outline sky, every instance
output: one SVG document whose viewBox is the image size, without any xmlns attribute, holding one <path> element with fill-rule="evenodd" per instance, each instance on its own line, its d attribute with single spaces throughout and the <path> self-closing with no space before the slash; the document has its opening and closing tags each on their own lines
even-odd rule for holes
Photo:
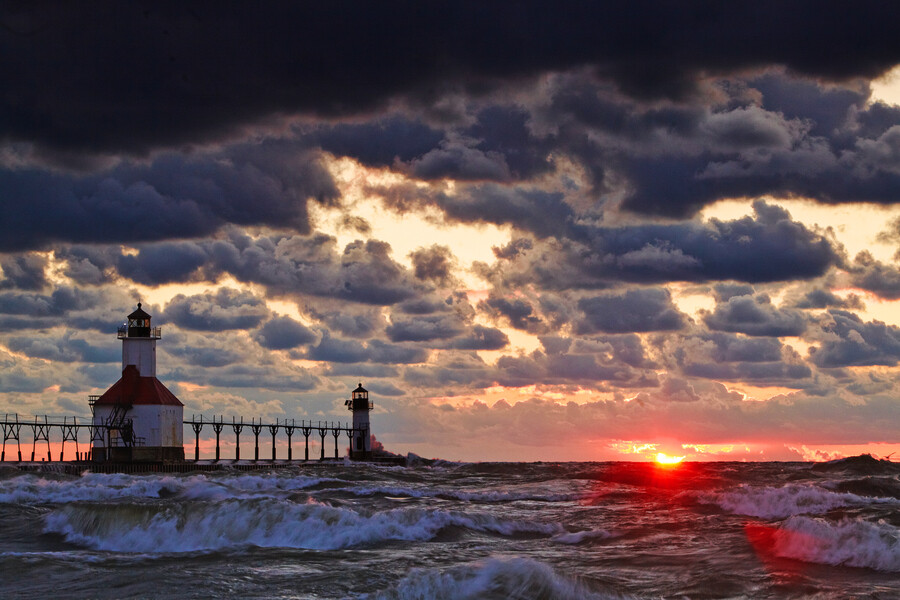
<svg viewBox="0 0 900 600">
<path fill-rule="evenodd" d="M 344 401 L 360 381 L 371 392 L 373 432 L 389 451 L 456 460 L 642 460 L 661 452 L 691 460 L 822 460 L 870 451 L 882 457 L 900 449 L 900 41 L 900 6 L 885 2 L 552 2 L 416 1 L 295 3 L 151 2 L 0 5 L 0 409 L 22 415 L 88 415 L 87 395 L 101 393 L 121 376 L 121 347 L 115 329 L 140 301 L 161 329 L 157 376 L 185 403 L 185 415 L 349 421 Z"/>
</svg>

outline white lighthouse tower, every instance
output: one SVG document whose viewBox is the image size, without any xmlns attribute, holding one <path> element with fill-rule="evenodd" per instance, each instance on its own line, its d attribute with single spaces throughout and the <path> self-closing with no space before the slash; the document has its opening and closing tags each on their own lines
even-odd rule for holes
<svg viewBox="0 0 900 600">
<path fill-rule="evenodd" d="M 102 395 L 91 399 L 94 426 L 93 447 L 93 460 L 136 461 L 184 461 L 183 436 L 183 403 L 156 378 L 156 342 L 160 337 L 160 327 L 151 328 L 151 316 L 143 311 L 139 302 L 137 309 L 127 317 L 127 323 L 118 328 L 118 338 L 122 340 L 122 377 Z"/>
<path fill-rule="evenodd" d="M 365 459 L 371 457 L 371 435 L 369 413 L 373 409 L 373 404 L 368 397 L 368 391 L 360 384 L 351 394 L 351 398 L 344 403 L 352 411 L 354 432 L 351 438 L 350 455 L 351 459 Z"/>
</svg>

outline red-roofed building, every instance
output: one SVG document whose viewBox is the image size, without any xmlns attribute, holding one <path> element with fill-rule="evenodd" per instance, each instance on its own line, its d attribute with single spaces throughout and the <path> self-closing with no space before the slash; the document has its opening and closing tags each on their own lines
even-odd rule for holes
<svg viewBox="0 0 900 600">
<path fill-rule="evenodd" d="M 95 427 L 92 455 L 95 461 L 184 461 L 183 436 L 183 403 L 156 378 L 156 340 L 160 339 L 160 328 L 151 328 L 151 316 L 143 311 L 139 302 L 137 310 L 128 316 L 128 321 L 118 329 L 118 338 L 123 341 L 122 377 L 103 394 L 92 399 L 93 423 Z"/>
</svg>

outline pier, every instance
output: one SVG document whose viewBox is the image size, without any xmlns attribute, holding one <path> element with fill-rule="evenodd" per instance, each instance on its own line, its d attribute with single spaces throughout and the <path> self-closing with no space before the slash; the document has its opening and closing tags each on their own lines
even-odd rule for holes
<svg viewBox="0 0 900 600">
<path fill-rule="evenodd" d="M 117 331 L 117 337 L 122 343 L 122 376 L 102 394 L 87 396 L 91 417 L 53 417 L 46 415 L 23 419 L 16 413 L 6 413 L 0 423 L 3 433 L 0 463 L 15 462 L 24 469 L 39 468 L 66 462 L 67 443 L 73 446 L 72 467 L 97 471 L 136 472 L 185 472 L 191 470 L 211 470 L 224 463 L 222 434 L 234 434 L 234 457 L 229 464 L 235 468 L 246 469 L 310 462 L 310 446 L 318 449 L 318 462 L 341 459 L 341 438 L 346 435 L 347 457 L 356 460 L 373 460 L 369 414 L 374 406 L 361 382 L 344 404 L 352 413 L 352 425 L 336 421 L 277 419 L 273 422 L 258 418 L 231 417 L 230 421 L 223 416 L 184 418 L 184 405 L 156 376 L 156 345 L 162 336 L 160 327 L 151 325 L 152 318 L 139 304 Z M 215 459 L 201 463 L 201 434 L 205 431 L 215 436 Z M 241 433 L 253 434 L 253 463 L 241 458 Z M 193 462 L 186 458 L 184 435 L 186 425 L 194 432 Z M 271 459 L 260 459 L 260 435 L 271 438 Z M 303 435 L 303 459 L 294 461 L 294 433 Z M 279 460 L 279 440 L 286 443 L 286 459 Z M 26 452 L 23 457 L 23 431 Z M 398 457 L 385 461 L 398 462 Z"/>
<path fill-rule="evenodd" d="M 208 417 L 192 415 L 191 420 L 183 420 L 183 426 L 189 426 L 194 433 L 193 460 L 172 461 L 122 462 L 92 456 L 92 445 L 99 440 L 108 446 L 141 445 L 141 438 L 124 436 L 121 424 L 114 422 L 94 423 L 90 417 L 64 416 L 60 417 L 44 415 L 27 418 L 14 413 L 6 413 L 0 422 L 3 433 L 0 463 L 62 463 L 102 472 L 184 472 L 192 470 L 215 470 L 223 463 L 240 470 L 253 470 L 256 463 L 269 468 L 304 463 L 340 460 L 342 456 L 340 444 L 345 435 L 348 447 L 357 436 L 368 436 L 368 429 L 340 422 L 287 419 L 276 419 L 274 423 L 260 418 L 248 419 L 233 417 L 229 421 L 223 416 Z M 215 458 L 201 458 L 201 435 L 205 431 L 215 436 Z M 246 430 L 253 435 L 253 459 L 241 457 L 241 433 Z M 234 458 L 223 457 L 221 435 L 224 431 L 234 435 Z M 303 454 L 300 458 L 294 458 L 294 434 L 302 435 Z M 267 457 L 260 457 L 260 435 L 271 451 Z M 311 460 L 311 444 L 316 452 Z"/>
</svg>

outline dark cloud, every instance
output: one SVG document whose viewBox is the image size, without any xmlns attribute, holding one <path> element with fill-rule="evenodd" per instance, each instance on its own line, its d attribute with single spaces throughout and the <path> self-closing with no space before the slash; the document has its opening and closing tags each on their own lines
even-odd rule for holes
<svg viewBox="0 0 900 600">
<path fill-rule="evenodd" d="M 264 285 L 271 295 L 307 294 L 373 305 L 393 304 L 414 296 L 424 289 L 424 284 L 416 282 L 407 270 L 391 258 L 389 244 L 376 240 L 350 242 L 339 255 L 334 238 L 323 234 L 259 237 L 255 239 L 231 229 L 225 239 L 201 240 L 193 242 L 165 242 L 139 246 L 137 254 L 124 253 L 117 249 L 117 255 L 100 257 L 102 263 L 126 264 L 128 273 L 139 279 L 147 276 L 158 284 L 189 280 L 214 281 L 224 274 L 230 274 L 240 282 Z M 78 261 L 94 259 L 86 257 Z"/>
<path fill-rule="evenodd" d="M 531 304 L 523 299 L 517 298 L 510 299 L 503 297 L 493 295 L 485 301 L 479 303 L 479 308 L 496 316 L 502 316 L 506 318 L 512 327 L 522 330 L 533 331 L 540 329 L 543 324 L 541 320 L 536 314 Z"/>
<path fill-rule="evenodd" d="M 732 296 L 727 301 L 719 303 L 713 312 L 703 311 L 703 320 L 709 328 L 715 330 L 742 333 L 753 336 L 800 336 L 807 328 L 807 318 L 802 312 L 788 308 L 778 308 L 773 305 L 769 297 L 763 294 L 755 297 L 749 296 Z"/>
<path fill-rule="evenodd" d="M 207 368 L 224 367 L 241 362 L 243 357 L 237 352 L 224 347 L 212 346 L 199 346 L 191 344 L 177 345 L 168 344 L 165 348 L 166 353 L 176 358 L 179 365 L 185 364 Z M 259 383 L 264 387 L 265 383 Z"/>
<path fill-rule="evenodd" d="M 896 266 L 888 265 L 876 260 L 867 250 L 857 254 L 851 267 L 851 281 L 855 286 L 871 292 L 880 297 L 891 300 L 900 299 L 900 270 Z"/>
<path fill-rule="evenodd" d="M 683 367 L 684 374 L 694 377 L 700 377 L 723 381 L 743 381 L 766 385 L 781 385 L 787 387 L 806 387 L 797 381 L 809 378 L 812 374 L 811 368 L 804 364 L 788 364 L 780 362 L 699 363 L 691 362 Z"/>
<path fill-rule="evenodd" d="M 377 330 L 385 326 L 385 319 L 379 310 L 347 303 L 339 310 L 335 310 L 331 303 L 326 307 L 324 302 L 312 303 L 308 302 L 305 307 L 310 316 L 324 323 L 329 330 L 337 331 L 348 337 L 369 337 Z"/>
<path fill-rule="evenodd" d="M 584 316 L 576 325 L 577 333 L 592 333 L 597 332 L 620 333 L 676 330 L 685 326 L 685 317 L 673 304 L 668 290 L 656 288 L 630 290 L 620 295 L 602 295 L 584 298 L 577 303 Z"/>
<path fill-rule="evenodd" d="M 713 294 L 717 302 L 726 302 L 731 298 L 737 296 L 752 296 L 755 292 L 754 288 L 750 285 L 731 283 L 721 283 L 713 286 Z"/>
<path fill-rule="evenodd" d="M 317 158 L 300 147 L 292 147 L 269 142 L 237 146 L 219 152 L 188 154 L 164 154 L 147 163 L 124 163 L 110 170 L 88 175 L 71 175 L 28 169 L 0 169 L 0 250 L 35 249 L 56 242 L 116 242 L 135 243 L 176 238 L 198 237 L 214 233 L 227 224 L 289 227 L 302 233 L 310 231 L 306 203 L 310 199 L 328 204 L 334 202 L 338 191 Z M 165 260 L 165 256 L 158 256 L 157 263 Z"/>
<path fill-rule="evenodd" d="M 413 264 L 415 277 L 421 280 L 430 280 L 441 285 L 448 285 L 452 280 L 452 272 L 455 261 L 455 257 L 448 246 L 434 245 L 427 248 L 420 248 L 409 254 Z"/>
<path fill-rule="evenodd" d="M 367 220 L 361 217 L 352 215 L 346 215 L 342 217 L 340 224 L 343 229 L 350 230 L 362 234 L 367 235 L 371 233 L 371 225 Z"/>
<path fill-rule="evenodd" d="M 329 365 L 328 370 L 328 375 L 336 377 L 341 376 L 348 376 L 356 379 L 374 377 L 397 377 L 399 373 L 396 368 L 382 364 L 360 363 L 337 363 Z"/>
<path fill-rule="evenodd" d="M 864 308 L 862 300 L 857 294 L 849 294 L 847 298 L 843 298 L 826 289 L 817 288 L 809 291 L 801 298 L 794 303 L 792 307 L 804 309 L 815 309 L 836 308 L 855 309 L 859 310 Z"/>
<path fill-rule="evenodd" d="M 246 291 L 240 291 L 222 287 L 214 293 L 208 292 L 191 296 L 177 294 L 168 304 L 161 318 L 182 328 L 205 331 L 213 331 L 254 328 L 269 316 L 269 311 L 263 300 Z"/>
<path fill-rule="evenodd" d="M 311 144 L 316 144 L 326 151 L 339 156 L 351 156 L 364 165 L 375 167 L 389 167 L 399 162 L 407 162 L 423 155 L 438 146 L 444 136 L 443 131 L 432 128 L 420 122 L 407 119 L 399 115 L 385 117 L 364 123 L 341 123 L 329 126 L 321 125 L 309 131 L 304 132 L 304 138 Z"/>
<path fill-rule="evenodd" d="M 499 329 L 479 325 L 475 325 L 471 330 L 465 334 L 450 341 L 446 346 L 449 348 L 463 350 L 499 350 L 509 345 L 509 337 Z"/>
<path fill-rule="evenodd" d="M 385 329 L 388 336 L 393 342 L 412 341 L 417 342 L 451 338 L 462 334 L 464 330 L 463 325 L 456 315 L 447 314 L 443 315 L 424 315 L 408 319 L 396 319 Z"/>
<path fill-rule="evenodd" d="M 262 347 L 273 350 L 285 350 L 312 343 L 317 340 L 317 335 L 304 325 L 289 317 L 277 316 L 267 322 L 254 334 L 254 338 Z"/>
<path fill-rule="evenodd" d="M 498 359 L 493 379 L 501 385 L 519 387 L 529 385 L 570 385 L 574 384 L 596 388 L 608 382 L 620 388 L 638 387 L 654 387 L 659 384 L 655 375 L 650 371 L 634 368 L 599 348 L 599 351 L 581 353 L 577 352 L 559 353 L 545 355 L 539 351 L 527 356 L 504 356 Z"/>
<path fill-rule="evenodd" d="M 305 357 L 311 360 L 336 362 L 337 363 L 358 363 L 369 362 L 383 364 L 411 364 L 424 362 L 428 355 L 426 351 L 420 348 L 398 344 L 392 344 L 377 340 L 371 340 L 365 343 L 337 338 L 325 333 L 317 345 L 310 347 Z"/>
<path fill-rule="evenodd" d="M 533 282 L 550 289 L 603 288 L 617 281 L 656 283 L 672 281 L 741 281 L 754 283 L 813 278 L 825 274 L 830 267 L 843 262 L 843 249 L 824 235 L 792 219 L 789 213 L 780 207 L 758 201 L 753 204 L 755 215 L 729 221 L 712 219 L 705 223 L 689 222 L 666 225 L 643 224 L 614 228 L 579 226 L 570 228 L 570 239 L 548 240 L 529 248 L 525 245 L 517 247 L 511 258 L 499 261 L 485 276 L 511 287 Z"/>
<path fill-rule="evenodd" d="M 748 338 L 732 334 L 720 333 L 712 333 L 701 336 L 701 339 L 712 342 L 715 346 L 715 351 L 709 356 L 717 362 L 769 362 L 781 360 L 782 343 L 776 338 Z"/>
<path fill-rule="evenodd" d="M 830 319 L 821 325 L 825 335 L 821 345 L 810 349 L 810 358 L 817 366 L 830 368 L 837 367 L 878 365 L 895 366 L 900 358 L 900 328 L 878 321 L 864 322 L 855 314 L 841 310 L 833 309 L 829 311 Z"/>
<path fill-rule="evenodd" d="M 95 291 L 64 286 L 55 289 L 48 295 L 32 293 L 24 293 L 10 292 L 0 293 L 0 314 L 27 315 L 31 317 L 62 317 L 73 311 L 91 308 L 100 303 L 103 297 L 102 293 Z M 120 318 L 116 317 L 115 323 Z"/>
<path fill-rule="evenodd" d="M 162 283 L 183 282 L 190 281 L 200 266 L 206 262 L 206 255 L 200 247 L 190 242 L 169 242 L 161 244 L 143 245 L 138 255 L 125 254 L 118 257 L 116 266 L 119 274 L 136 282 L 148 285 L 157 285 Z"/>
<path fill-rule="evenodd" d="M 495 82 L 587 65 L 636 96 L 681 96 L 693 90 L 696 74 L 735 71 L 781 64 L 798 73 L 833 79 L 877 75 L 900 61 L 900 47 L 890 26 L 899 16 L 891 3 L 868 2 L 849 11 L 839 2 L 804 2 L 787 10 L 778 2 L 690 8 L 651 0 L 634 2 L 623 8 L 569 1 L 550 6 L 537 0 L 520 4 L 511 22 L 508 7 L 458 1 L 430 3 L 426 10 L 413 1 L 383 6 L 349 0 L 322 4 L 280 3 L 262 10 L 237 4 L 184 6 L 178 3 L 82 8 L 60 5 L 3 10 L 0 53 L 7 93 L 1 113 L 0 135 L 15 140 L 34 140 L 49 147 L 76 150 L 145 152 L 148 148 L 213 137 L 268 115 L 307 111 L 333 115 L 367 111 L 400 94 L 433 96 L 442 88 L 490 89 Z"/>
<path fill-rule="evenodd" d="M 75 362 L 104 363 L 115 362 L 121 360 L 121 350 L 111 343 L 101 346 L 96 346 L 83 339 L 73 336 L 72 332 L 68 331 L 59 336 L 44 336 L 10 337 L 5 340 L 6 347 L 15 352 L 19 352 L 29 357 L 65 363 Z"/>
<path fill-rule="evenodd" d="M 41 255 L 33 254 L 24 254 L 26 255 L 6 256 L 0 258 L 0 270 L 2 270 L 2 279 L 0 279 L 0 289 L 15 289 L 27 291 L 41 291 L 48 283 L 46 278 L 47 258 Z"/>
<path fill-rule="evenodd" d="M 533 242 L 527 238 L 516 238 L 503 247 L 493 247 L 492 250 L 495 256 L 499 259 L 505 259 L 509 260 L 514 258 L 521 253 L 533 249 Z"/>
</svg>

